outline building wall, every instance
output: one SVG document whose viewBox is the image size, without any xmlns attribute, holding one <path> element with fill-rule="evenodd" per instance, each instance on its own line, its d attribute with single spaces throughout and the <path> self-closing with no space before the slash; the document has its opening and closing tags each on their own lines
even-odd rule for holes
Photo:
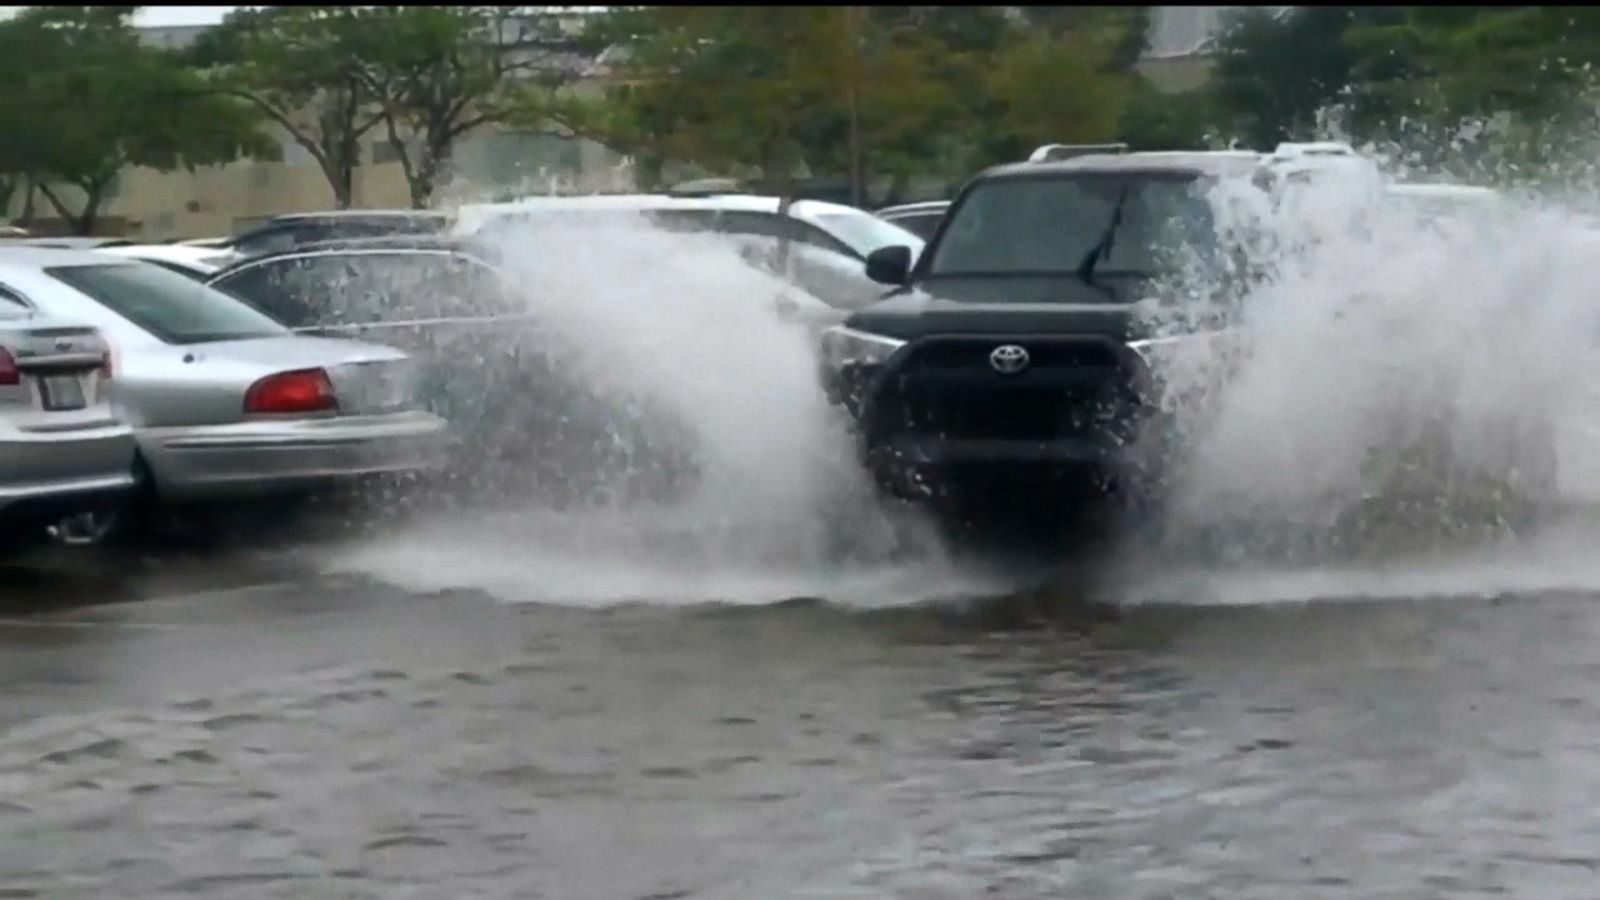
<svg viewBox="0 0 1600 900">
<path fill-rule="evenodd" d="M 121 173 L 102 208 L 101 230 L 152 241 L 225 235 L 281 213 L 333 208 L 333 193 L 315 160 L 284 134 L 282 162 L 237 161 L 228 165 L 164 172 L 134 166 Z M 487 129 L 464 137 L 455 147 L 451 180 L 441 185 L 435 202 L 447 204 L 511 191 L 520 192 L 621 190 L 632 182 L 617 156 L 594 142 L 541 134 L 524 134 Z M 360 208 L 404 208 L 411 205 L 403 170 L 384 138 L 369 138 L 363 150 L 363 164 L 356 169 L 352 206 Z M 63 230 L 54 210 L 39 197 L 34 201 L 34 226 L 41 233 Z M 24 197 L 13 196 L 9 216 L 14 219 L 23 213 Z M 79 196 L 70 189 L 57 189 L 69 206 L 77 208 Z"/>
</svg>

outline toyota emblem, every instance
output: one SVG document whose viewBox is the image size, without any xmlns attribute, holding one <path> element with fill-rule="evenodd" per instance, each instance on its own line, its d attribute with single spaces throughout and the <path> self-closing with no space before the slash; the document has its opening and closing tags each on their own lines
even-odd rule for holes
<svg viewBox="0 0 1600 900">
<path fill-rule="evenodd" d="M 994 348 L 989 357 L 992 368 L 998 373 L 1008 375 L 1020 373 L 1028 367 L 1030 360 L 1029 352 L 1023 347 L 1015 344 L 1008 344 Z"/>
</svg>

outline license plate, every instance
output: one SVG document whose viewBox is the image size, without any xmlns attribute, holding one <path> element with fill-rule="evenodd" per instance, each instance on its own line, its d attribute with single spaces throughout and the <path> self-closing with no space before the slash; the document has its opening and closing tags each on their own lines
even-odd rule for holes
<svg viewBox="0 0 1600 900">
<path fill-rule="evenodd" d="M 44 376 L 38 381 L 42 408 L 49 411 L 62 411 L 79 410 L 88 406 L 83 384 L 79 377 L 71 375 Z"/>
</svg>

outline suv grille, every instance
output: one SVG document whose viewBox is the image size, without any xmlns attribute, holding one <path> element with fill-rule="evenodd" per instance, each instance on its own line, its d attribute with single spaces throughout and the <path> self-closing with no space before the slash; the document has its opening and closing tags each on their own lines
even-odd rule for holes
<svg viewBox="0 0 1600 900">
<path fill-rule="evenodd" d="M 1137 390 L 1142 375 L 1138 363 L 1107 340 L 1088 338 L 1017 339 L 987 338 L 936 338 L 915 349 L 899 372 L 892 376 L 876 404 L 877 437 L 884 438 L 900 434 L 974 440 L 1033 440 L 1090 439 L 1114 444 L 1132 440 L 1141 413 Z M 989 363 L 990 352 L 1009 342 L 1025 347 L 1031 357 L 1027 369 L 1015 375 L 1000 375 Z"/>
</svg>

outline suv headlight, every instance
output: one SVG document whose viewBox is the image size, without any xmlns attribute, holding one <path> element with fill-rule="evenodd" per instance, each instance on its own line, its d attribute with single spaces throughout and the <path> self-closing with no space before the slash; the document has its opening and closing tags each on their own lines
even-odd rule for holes
<svg viewBox="0 0 1600 900">
<path fill-rule="evenodd" d="M 849 365 L 880 365 L 907 343 L 905 341 L 855 329 L 840 324 L 827 329 L 822 333 L 820 341 L 820 354 L 824 365 L 835 370 Z"/>
</svg>

